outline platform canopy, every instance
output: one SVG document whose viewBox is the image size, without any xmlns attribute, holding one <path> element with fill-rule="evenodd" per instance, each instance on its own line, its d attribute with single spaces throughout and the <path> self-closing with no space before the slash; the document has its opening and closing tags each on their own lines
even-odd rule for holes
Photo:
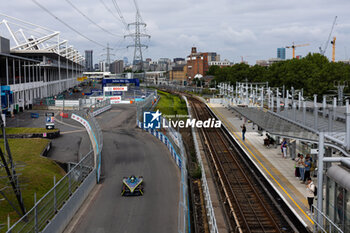
<svg viewBox="0 0 350 233">
<path fill-rule="evenodd" d="M 230 108 L 231 109 L 250 120 L 259 127 L 273 135 L 305 141 L 307 142 L 318 143 L 319 137 L 319 133 L 315 130 L 310 127 L 304 126 L 295 121 L 292 121 L 285 117 L 281 114 L 277 114 L 268 110 L 255 107 L 239 106 L 235 106 Z M 340 149 L 343 153 L 348 154 L 344 146 L 336 141 L 330 139 L 334 137 L 330 137 L 325 139 L 325 145 L 334 145 L 335 148 Z M 345 123 L 342 129 L 340 124 L 336 126 L 338 132 L 327 132 L 328 135 L 338 135 L 338 137 L 345 137 Z"/>
</svg>

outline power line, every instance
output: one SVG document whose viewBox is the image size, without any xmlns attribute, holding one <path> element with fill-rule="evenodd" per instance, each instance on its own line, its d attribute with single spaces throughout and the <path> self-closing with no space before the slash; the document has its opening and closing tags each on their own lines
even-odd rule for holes
<svg viewBox="0 0 350 233">
<path fill-rule="evenodd" d="M 114 17 L 115 18 L 122 23 L 123 23 L 119 17 L 115 15 L 113 11 L 111 11 L 111 10 L 106 4 L 103 0 L 100 0 L 100 1 L 104 6 L 107 11 L 111 13 Z"/>
<path fill-rule="evenodd" d="M 91 39 L 84 35 L 80 32 L 66 23 L 62 20 L 56 16 L 46 8 L 38 2 L 35 0 L 31 0 L 42 9 L 45 11 L 57 20 L 76 33 L 82 37 L 88 40 L 93 43 L 102 47 L 106 47 L 104 45 L 96 41 Z"/>
<path fill-rule="evenodd" d="M 111 32 L 102 27 L 96 23 L 87 16 L 74 5 L 71 1 L 67 0 L 65 1 L 69 4 L 78 12 L 90 22 L 105 32 L 113 36 L 120 37 L 123 35 L 118 35 Z"/>
<path fill-rule="evenodd" d="M 116 1 L 117 0 L 112 0 L 114 7 L 115 7 L 120 18 L 125 27 L 128 28 L 128 25 L 125 20 L 119 7 Z"/>
</svg>

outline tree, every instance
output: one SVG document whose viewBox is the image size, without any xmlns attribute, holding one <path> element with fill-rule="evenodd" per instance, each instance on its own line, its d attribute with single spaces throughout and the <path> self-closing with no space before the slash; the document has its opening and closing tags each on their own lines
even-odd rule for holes
<svg viewBox="0 0 350 233">
<path fill-rule="evenodd" d="M 309 53 L 307 56 L 301 59 L 292 59 L 275 63 L 268 67 L 257 66 L 250 66 L 246 64 L 236 64 L 230 67 L 223 67 L 221 68 L 215 67 L 210 71 L 214 73 L 216 83 L 223 82 L 229 82 L 233 84 L 238 81 L 259 82 L 269 81 L 269 86 L 276 87 L 282 87 L 283 85 L 289 90 L 292 86 L 296 89 L 304 89 L 304 94 L 311 96 L 315 94 L 322 98 L 322 95 L 327 94 L 330 90 L 334 89 L 334 81 L 350 81 L 350 65 L 339 62 L 330 62 L 327 57 L 317 53 L 313 54 Z"/>
<path fill-rule="evenodd" d="M 216 75 L 216 72 L 220 70 L 220 66 L 214 65 L 212 66 L 210 66 L 208 71 L 205 73 L 208 75 L 214 75 L 212 76 Z"/>
</svg>

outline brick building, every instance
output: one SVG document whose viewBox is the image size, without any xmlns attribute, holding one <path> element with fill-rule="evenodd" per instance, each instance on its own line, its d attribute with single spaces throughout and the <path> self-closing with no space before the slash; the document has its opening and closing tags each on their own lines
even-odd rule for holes
<svg viewBox="0 0 350 233">
<path fill-rule="evenodd" d="M 183 82 L 187 80 L 186 75 L 186 66 L 184 65 L 178 65 L 174 67 L 173 67 L 171 71 L 169 71 L 169 80 L 171 81 L 175 81 L 182 84 Z"/>
<path fill-rule="evenodd" d="M 203 53 L 197 52 L 197 51 L 196 47 L 192 47 L 191 52 L 191 53 L 187 58 L 186 70 L 187 69 L 186 75 L 187 79 L 191 80 L 192 79 L 194 78 L 196 74 L 200 74 L 203 76 L 205 76 L 209 68 L 208 63 L 208 53 Z"/>
</svg>

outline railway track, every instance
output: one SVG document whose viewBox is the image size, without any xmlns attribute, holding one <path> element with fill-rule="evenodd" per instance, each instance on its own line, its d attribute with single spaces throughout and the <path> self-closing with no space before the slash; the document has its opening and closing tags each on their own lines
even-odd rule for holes
<svg viewBox="0 0 350 233">
<path fill-rule="evenodd" d="M 235 232 L 295 232 L 297 231 L 291 222 L 281 210 L 274 199 L 263 184 L 259 177 L 252 171 L 235 144 L 230 139 L 224 131 L 220 128 L 219 129 L 213 128 L 207 129 L 201 128 L 200 133 L 201 139 L 207 147 L 207 156 L 210 162 L 213 172 L 217 178 L 217 183 L 220 188 L 225 199 L 226 212 L 231 226 Z M 189 96 L 188 99 L 196 119 L 205 120 L 211 118 L 215 118 L 207 108 L 205 104 L 195 98 Z"/>
</svg>

